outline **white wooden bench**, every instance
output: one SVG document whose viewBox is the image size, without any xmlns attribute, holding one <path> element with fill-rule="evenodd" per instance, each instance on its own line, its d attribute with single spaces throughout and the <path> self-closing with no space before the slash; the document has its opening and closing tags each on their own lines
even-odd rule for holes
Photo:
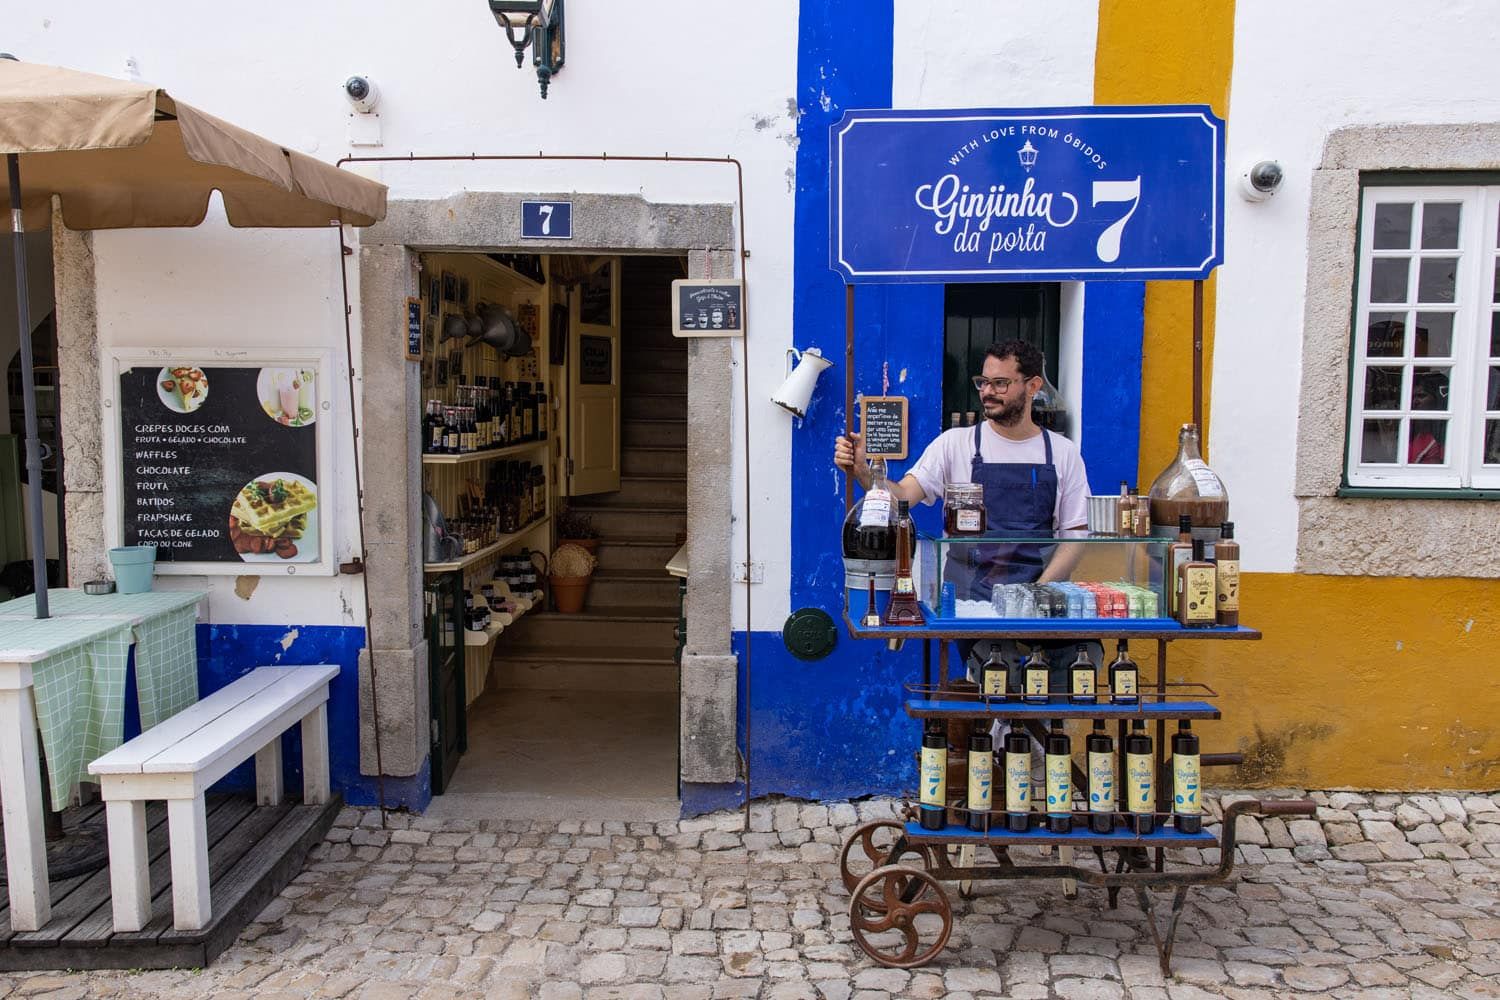
<svg viewBox="0 0 1500 1000">
<path fill-rule="evenodd" d="M 88 771 L 99 778 L 106 809 L 113 921 L 115 931 L 140 931 L 150 919 L 152 906 L 145 818 L 146 800 L 167 801 L 174 927 L 179 930 L 202 930 L 212 919 L 205 800 L 208 787 L 254 755 L 258 803 L 278 805 L 283 797 L 281 734 L 301 722 L 305 804 L 326 804 L 330 795 L 327 718 L 328 683 L 340 672 L 336 665 L 260 667 L 94 761 Z"/>
</svg>

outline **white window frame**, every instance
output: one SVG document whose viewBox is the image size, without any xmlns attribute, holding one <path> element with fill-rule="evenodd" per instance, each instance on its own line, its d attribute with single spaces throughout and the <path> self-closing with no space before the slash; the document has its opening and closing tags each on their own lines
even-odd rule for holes
<svg viewBox="0 0 1500 1000">
<path fill-rule="evenodd" d="M 1434 184 L 1417 186 L 1368 185 L 1362 190 L 1351 376 L 1347 414 L 1346 479 L 1350 487 L 1440 490 L 1492 489 L 1500 486 L 1500 465 L 1482 465 L 1485 421 L 1500 415 L 1484 408 L 1490 362 L 1489 351 L 1491 315 L 1500 309 L 1495 300 L 1495 278 L 1500 228 L 1500 186 Z M 1411 249 L 1377 250 L 1373 248 L 1376 206 L 1391 203 L 1458 202 L 1463 205 L 1457 249 L 1421 249 L 1421 212 L 1413 210 Z M 1417 304 L 1418 266 L 1423 257 L 1450 257 L 1459 255 L 1454 301 L 1452 352 L 1449 358 L 1414 358 L 1415 312 L 1449 311 L 1445 303 Z M 1410 409 L 1412 369 L 1444 366 L 1451 363 L 1444 464 L 1438 465 L 1406 465 L 1411 419 L 1421 419 L 1428 411 Z M 1405 256 L 1411 259 L 1405 303 L 1371 303 L 1370 298 L 1374 260 Z M 1367 357 L 1370 313 L 1406 312 L 1402 357 Z M 1364 419 L 1401 419 L 1396 464 L 1362 462 Z M 1399 410 L 1367 411 L 1364 407 L 1366 375 L 1371 367 L 1401 367 L 1403 371 Z"/>
</svg>

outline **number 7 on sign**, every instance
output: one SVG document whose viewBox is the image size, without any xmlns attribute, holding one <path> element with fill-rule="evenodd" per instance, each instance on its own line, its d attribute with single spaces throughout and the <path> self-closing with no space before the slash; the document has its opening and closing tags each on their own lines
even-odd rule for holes
<svg viewBox="0 0 1500 1000">
<path fill-rule="evenodd" d="M 1101 262 L 1112 263 L 1119 258 L 1124 228 L 1138 207 L 1140 198 L 1140 175 L 1131 181 L 1095 181 L 1092 186 L 1093 206 L 1097 207 L 1102 203 L 1129 203 L 1129 209 L 1121 218 L 1104 229 L 1096 242 L 1096 253 Z"/>
<path fill-rule="evenodd" d="M 541 218 L 541 232 L 544 236 L 551 234 L 551 218 L 554 210 L 554 206 L 550 204 L 539 205 L 538 212 Z"/>
</svg>

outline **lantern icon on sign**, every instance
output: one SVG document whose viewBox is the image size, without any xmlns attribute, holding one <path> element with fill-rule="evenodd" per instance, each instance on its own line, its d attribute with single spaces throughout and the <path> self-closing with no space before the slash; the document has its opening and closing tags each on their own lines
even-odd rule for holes
<svg viewBox="0 0 1500 1000">
<path fill-rule="evenodd" d="M 1023 146 L 1019 149 L 1017 154 L 1020 162 L 1024 169 L 1029 173 L 1033 166 L 1035 165 L 1038 154 L 1038 150 L 1027 140 Z"/>
</svg>

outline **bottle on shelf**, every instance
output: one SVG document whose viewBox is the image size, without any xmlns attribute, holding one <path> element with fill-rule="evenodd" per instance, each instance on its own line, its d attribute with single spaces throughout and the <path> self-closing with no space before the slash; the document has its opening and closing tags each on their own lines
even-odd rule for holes
<svg viewBox="0 0 1500 1000">
<path fill-rule="evenodd" d="M 1086 747 L 1088 770 L 1088 798 L 1090 830 L 1098 835 L 1112 832 L 1116 808 L 1115 801 L 1115 758 L 1113 740 L 1106 731 L 1104 719 L 1095 719 L 1093 729 L 1086 739 Z"/>
<path fill-rule="evenodd" d="M 1217 623 L 1215 565 L 1204 558 L 1204 544 L 1202 539 L 1195 539 L 1192 544 L 1192 558 L 1179 567 L 1177 583 L 1178 605 L 1178 622 L 1186 628 L 1211 628 Z"/>
<path fill-rule="evenodd" d="M 912 543 L 914 532 L 907 501 L 898 499 L 895 526 L 896 567 L 891 600 L 884 615 L 884 623 L 888 626 L 920 626 L 926 623 L 917 599 L 912 567 Z"/>
<path fill-rule="evenodd" d="M 1217 602 L 1217 623 L 1222 626 L 1239 626 L 1240 545 L 1234 539 L 1234 526 L 1232 522 L 1224 522 L 1220 530 L 1221 537 L 1215 546 L 1215 578 Z"/>
<path fill-rule="evenodd" d="M 991 644 L 991 650 L 981 669 L 981 691 L 990 701 L 1001 702 L 1008 701 L 1008 666 L 1000 653 L 1000 644 L 996 642 Z"/>
<path fill-rule="evenodd" d="M 1178 518 L 1178 538 L 1168 548 L 1164 563 L 1167 573 L 1167 594 L 1169 615 L 1176 617 L 1177 612 L 1177 585 L 1179 568 L 1192 557 L 1192 518 L 1185 513 Z"/>
<path fill-rule="evenodd" d="M 1031 737 L 1016 723 L 1012 723 L 1012 728 L 1004 738 L 1006 785 L 1006 815 L 1007 829 L 1013 832 L 1025 832 L 1030 829 L 1031 817 Z"/>
<path fill-rule="evenodd" d="M 1151 528 L 1151 515 L 1149 501 L 1147 497 L 1137 495 L 1132 488 L 1133 504 L 1133 526 L 1132 535 L 1138 537 L 1150 537 L 1152 533 Z"/>
<path fill-rule="evenodd" d="M 1038 648 L 1023 663 L 1024 687 L 1023 702 L 1030 704 L 1046 704 L 1050 701 L 1049 692 L 1050 664 L 1044 651 Z"/>
<path fill-rule="evenodd" d="M 458 454 L 460 450 L 458 419 L 454 408 L 446 405 L 443 410 L 444 430 L 444 454 Z"/>
<path fill-rule="evenodd" d="M 1132 496 L 1126 481 L 1122 480 L 1120 484 L 1120 496 L 1118 504 L 1117 516 L 1116 533 L 1123 536 L 1133 535 L 1134 529 L 1134 509 L 1135 501 Z"/>
<path fill-rule="evenodd" d="M 1109 670 L 1109 681 L 1111 692 L 1111 702 L 1117 704 L 1136 704 L 1139 700 L 1139 667 L 1129 656 L 1127 650 L 1127 640 L 1122 639 L 1118 642 L 1116 659 L 1111 663 Z"/>
<path fill-rule="evenodd" d="M 1179 447 L 1176 457 L 1154 480 L 1149 492 L 1151 520 L 1154 525 L 1171 526 L 1183 515 L 1190 516 L 1194 524 L 1205 527 L 1220 524 L 1228 519 L 1229 498 L 1223 482 L 1201 458 L 1198 426 L 1190 423 L 1182 426 L 1179 432 Z"/>
<path fill-rule="evenodd" d="M 878 629 L 881 624 L 881 617 L 877 604 L 876 573 L 868 573 L 867 607 L 860 623 L 862 628 L 869 629 Z"/>
<path fill-rule="evenodd" d="M 1124 745 L 1127 782 L 1127 808 L 1134 831 L 1139 835 L 1150 834 L 1154 828 L 1154 785 L 1155 767 L 1152 741 L 1145 729 L 1145 722 L 1141 719 L 1134 719 Z"/>
<path fill-rule="evenodd" d="M 548 408 L 548 399 L 544 381 L 537 381 L 535 385 L 535 391 L 537 422 L 537 436 L 540 440 L 548 435 L 550 415 Z"/>
<path fill-rule="evenodd" d="M 987 722 L 976 726 L 971 734 L 968 749 L 968 784 L 966 804 L 969 811 L 968 825 L 971 830 L 984 831 L 988 826 L 988 814 L 992 807 L 993 770 L 994 766 L 993 740 Z"/>
<path fill-rule="evenodd" d="M 1085 644 L 1077 644 L 1075 659 L 1069 667 L 1070 694 L 1069 701 L 1077 704 L 1093 704 L 1097 702 L 1096 685 L 1096 671 Z"/>
<path fill-rule="evenodd" d="M 946 799 L 947 749 L 946 728 L 942 720 L 928 719 L 925 726 L 922 741 L 920 764 L 920 821 L 922 828 L 930 830 L 942 830 L 946 824 Z"/>
<path fill-rule="evenodd" d="M 1044 743 L 1046 779 L 1047 824 L 1049 831 L 1055 833 L 1068 833 L 1072 827 L 1072 767 L 1071 742 L 1060 720 L 1054 720 Z"/>
<path fill-rule="evenodd" d="M 438 402 L 434 399 L 427 399 L 423 425 L 423 452 L 427 454 L 441 454 L 444 448 L 443 433 L 443 423 Z"/>
<path fill-rule="evenodd" d="M 1196 834 L 1202 830 L 1201 771 L 1201 761 L 1198 736 L 1192 732 L 1190 720 L 1180 720 L 1178 730 L 1173 736 L 1171 742 L 1173 769 L 1173 799 L 1174 825 L 1178 831 L 1187 834 Z"/>
<path fill-rule="evenodd" d="M 894 528 L 894 503 L 886 477 L 886 460 L 878 457 L 870 461 L 871 486 L 846 514 L 842 529 L 842 548 L 847 588 L 868 574 L 874 574 L 877 579 L 877 590 L 889 590 L 895 570 L 896 550 Z"/>
</svg>

